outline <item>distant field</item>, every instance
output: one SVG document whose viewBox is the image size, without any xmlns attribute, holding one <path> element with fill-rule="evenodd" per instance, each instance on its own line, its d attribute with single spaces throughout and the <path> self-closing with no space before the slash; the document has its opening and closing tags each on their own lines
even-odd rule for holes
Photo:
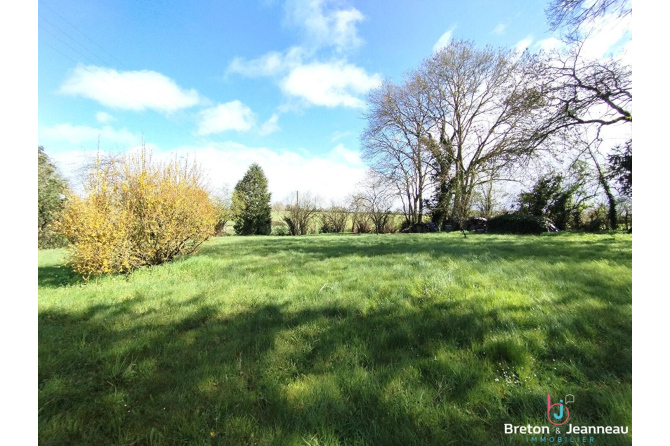
<svg viewBox="0 0 670 446">
<path fill-rule="evenodd" d="M 39 439 L 41 445 L 223 444 L 368 445 L 489 445 L 526 443 L 526 436 L 504 436 L 503 425 L 546 425 L 546 396 L 575 394 L 570 423 L 582 425 L 631 425 L 632 395 L 631 333 L 632 287 L 631 235 L 571 235 L 514 236 L 441 234 L 327 235 L 300 237 L 221 237 L 208 242 L 197 255 L 162 266 L 139 270 L 129 276 L 106 277 L 84 283 L 63 266 L 64 250 L 39 251 Z M 619 445 L 631 443 L 631 435 L 597 435 L 596 444 Z"/>
<path fill-rule="evenodd" d="M 287 227 L 283 220 L 284 216 L 288 215 L 288 211 L 282 211 L 272 210 L 272 223 L 273 229 L 277 226 L 282 226 Z M 397 228 L 399 228 L 404 220 L 403 214 L 392 214 L 389 221 Z M 312 222 L 312 233 L 319 233 L 322 226 L 320 216 L 318 212 Z M 225 232 L 230 235 L 234 234 L 234 230 L 233 227 L 235 223 L 232 219 L 227 223 Z M 351 215 L 347 219 L 346 232 L 351 232 L 352 222 Z"/>
</svg>

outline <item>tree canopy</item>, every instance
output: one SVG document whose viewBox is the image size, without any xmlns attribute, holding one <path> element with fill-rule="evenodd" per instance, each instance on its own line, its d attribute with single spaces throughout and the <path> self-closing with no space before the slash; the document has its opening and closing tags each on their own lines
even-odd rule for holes
<svg viewBox="0 0 670 446">
<path fill-rule="evenodd" d="M 545 10 L 552 32 L 562 27 L 565 28 L 569 36 L 576 37 L 579 33 L 581 28 L 608 14 L 614 14 L 618 17 L 623 17 L 632 13 L 632 2 L 629 0 L 552 0 L 546 11 Z"/>
<path fill-rule="evenodd" d="M 613 151 L 608 157 L 610 172 L 609 177 L 617 182 L 619 192 L 626 197 L 632 197 L 632 139 L 627 141 L 622 145 L 615 147 Z"/>
<path fill-rule="evenodd" d="M 400 85 L 386 83 L 372 93 L 369 101 L 368 126 L 363 135 L 364 155 L 373 169 L 395 185 L 402 200 L 407 221 L 411 224 L 420 221 L 424 206 L 423 195 L 438 182 L 439 195 L 433 201 L 445 208 L 459 221 L 465 218 L 477 186 L 512 171 L 530 157 L 541 141 L 531 138 L 535 133 L 534 111 L 544 105 L 541 93 L 534 82 L 534 59 L 526 54 L 520 57 L 509 50 L 477 47 L 470 41 L 454 41 L 428 59 Z"/>
<path fill-rule="evenodd" d="M 234 229 L 238 235 L 267 235 L 271 233 L 271 208 L 270 203 L 271 195 L 268 189 L 268 184 L 267 179 L 262 169 L 258 164 L 254 163 L 249 168 L 242 179 L 236 184 L 232 199 L 232 209 L 235 220 Z"/>
<path fill-rule="evenodd" d="M 52 229 L 52 224 L 57 221 L 63 210 L 65 202 L 64 200 L 67 189 L 67 183 L 58 171 L 55 165 L 45 152 L 44 147 L 40 146 L 38 148 L 38 246 L 41 248 L 53 247 L 63 244 L 64 240 L 55 233 Z"/>
</svg>

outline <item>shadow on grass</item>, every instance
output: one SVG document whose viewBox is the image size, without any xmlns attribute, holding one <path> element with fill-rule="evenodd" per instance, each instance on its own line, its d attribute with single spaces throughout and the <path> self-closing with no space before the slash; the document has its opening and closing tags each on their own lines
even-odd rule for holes
<svg viewBox="0 0 670 446">
<path fill-rule="evenodd" d="M 38 267 L 38 287 L 56 288 L 64 286 L 76 285 L 84 282 L 80 275 L 76 274 L 70 267 L 63 265 L 58 265 L 54 266 L 42 266 Z"/>
<path fill-rule="evenodd" d="M 577 400 L 590 401 L 590 414 L 579 414 L 580 424 L 629 425 L 631 363 L 629 318 L 621 317 L 626 310 L 615 305 L 589 314 L 536 314 L 522 325 L 510 323 L 501 310 L 454 302 L 427 303 L 415 309 L 397 305 L 367 313 L 328 304 L 293 312 L 280 305 L 263 305 L 229 316 L 197 295 L 183 305 L 195 308 L 187 317 L 155 319 L 145 308 L 142 294 L 113 305 L 98 305 L 76 315 L 50 310 L 39 314 L 39 444 L 374 444 L 395 445 L 428 444 L 503 444 L 518 442 L 520 438 L 503 435 L 503 423 L 543 425 L 545 393 L 574 393 Z M 495 377 L 503 378 L 501 370 L 537 377 L 519 384 L 494 382 Z M 608 439 L 609 444 L 630 444 L 630 437 Z M 532 307 L 520 306 L 504 310 L 530 312 Z"/>
<path fill-rule="evenodd" d="M 247 254 L 270 256 L 283 252 L 304 254 L 308 257 L 303 260 L 322 260 L 330 258 L 355 256 L 376 257 L 390 255 L 425 254 L 435 258 L 445 257 L 468 258 L 484 254 L 493 260 L 539 259 L 546 263 L 586 261 L 610 258 L 630 265 L 632 261 L 630 244 L 628 249 L 621 249 L 621 242 L 616 240 L 614 236 L 596 238 L 589 234 L 565 234 L 534 236 L 510 236 L 487 234 L 471 234 L 467 239 L 439 234 L 399 234 L 365 235 L 344 234 L 340 235 L 312 237 L 252 238 L 253 243 L 206 245 L 198 254 L 203 256 L 218 257 L 233 250 L 239 257 Z"/>
</svg>

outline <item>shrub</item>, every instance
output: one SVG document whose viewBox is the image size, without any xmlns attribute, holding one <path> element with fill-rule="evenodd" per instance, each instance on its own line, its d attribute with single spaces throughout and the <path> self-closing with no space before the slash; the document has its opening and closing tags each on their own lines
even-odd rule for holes
<svg viewBox="0 0 670 446">
<path fill-rule="evenodd" d="M 554 174 L 546 175 L 538 179 L 529 192 L 522 192 L 519 197 L 519 211 L 541 217 L 547 217 L 561 230 L 580 227 L 582 215 L 589 197 L 585 187 L 589 177 L 588 166 L 582 162 L 573 164 L 568 173 L 569 177 Z"/>
<path fill-rule="evenodd" d="M 84 197 L 72 196 L 68 201 L 58 230 L 71 242 L 70 264 L 76 272 L 87 278 L 91 275 L 120 272 L 127 272 L 144 265 L 157 265 L 168 261 L 178 255 L 190 254 L 213 234 L 218 218 L 217 208 L 201 184 L 201 174 L 197 167 L 175 161 L 167 164 L 153 163 L 150 154 L 143 148 L 140 153 L 129 156 L 121 163 L 112 163 L 103 167 L 98 161 L 89 176 Z"/>
<path fill-rule="evenodd" d="M 494 233 L 527 234 L 537 234 L 548 231 L 547 220 L 543 217 L 536 216 L 522 212 L 517 212 L 513 213 L 508 213 L 493 217 L 487 221 L 487 227 L 489 232 Z"/>
<path fill-rule="evenodd" d="M 341 232 L 336 229 L 331 223 L 331 222 L 326 219 L 322 214 L 321 216 L 321 225 L 319 229 L 320 234 L 321 233 L 336 233 Z"/>
<path fill-rule="evenodd" d="M 325 233 L 341 233 L 345 231 L 349 215 L 349 211 L 346 207 L 333 204 L 329 209 L 325 210 L 320 214 L 321 220 L 321 225 L 320 232 Z"/>
<path fill-rule="evenodd" d="M 591 210 L 588 214 L 588 219 L 589 221 L 583 224 L 582 229 L 587 232 L 598 232 L 610 229 L 609 224 L 608 216 L 606 207 L 601 203 L 600 205 Z"/>
<path fill-rule="evenodd" d="M 354 222 L 354 232 L 363 234 L 364 233 L 371 233 L 373 229 L 373 225 L 367 215 L 358 215 Z"/>
<path fill-rule="evenodd" d="M 391 218 L 391 210 L 395 196 L 393 188 L 386 178 L 373 170 L 368 170 L 366 177 L 360 185 L 362 191 L 352 197 L 352 204 L 358 211 L 362 211 L 366 214 L 370 221 L 373 229 L 377 234 L 382 233 L 389 228 L 388 223 Z"/>
<path fill-rule="evenodd" d="M 399 232 L 401 228 L 402 222 L 397 214 L 392 214 L 388 220 L 383 228 L 383 232 L 386 233 L 395 233 Z"/>
<path fill-rule="evenodd" d="M 286 236 L 291 235 L 289 231 L 289 230 L 288 226 L 284 225 L 276 225 L 278 226 L 273 226 L 272 231 L 272 235 L 279 236 Z"/>
<path fill-rule="evenodd" d="M 311 196 L 310 192 L 299 194 L 294 203 L 286 205 L 286 214 L 282 218 L 288 227 L 290 235 L 305 235 L 309 233 L 316 233 L 316 229 L 312 221 L 319 211 L 319 198 Z"/>
</svg>

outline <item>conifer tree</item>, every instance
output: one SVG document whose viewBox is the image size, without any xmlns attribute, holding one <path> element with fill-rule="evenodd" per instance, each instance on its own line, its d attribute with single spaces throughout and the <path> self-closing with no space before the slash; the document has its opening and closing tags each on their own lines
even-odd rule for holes
<svg viewBox="0 0 670 446">
<path fill-rule="evenodd" d="M 64 179 L 59 173 L 55 165 L 45 152 L 43 147 L 39 145 L 38 150 L 38 246 L 41 248 L 57 247 L 65 244 L 65 240 L 53 231 L 51 225 L 58 220 L 63 209 L 64 205 L 64 195 L 67 189 L 67 185 Z"/>
<path fill-rule="evenodd" d="M 234 229 L 237 235 L 268 235 L 271 231 L 271 210 L 270 201 L 271 195 L 268 191 L 268 186 L 267 179 L 262 169 L 258 164 L 254 163 L 249 168 L 243 178 L 239 181 L 235 187 L 233 195 L 233 212 L 235 216 L 235 221 Z"/>
</svg>

